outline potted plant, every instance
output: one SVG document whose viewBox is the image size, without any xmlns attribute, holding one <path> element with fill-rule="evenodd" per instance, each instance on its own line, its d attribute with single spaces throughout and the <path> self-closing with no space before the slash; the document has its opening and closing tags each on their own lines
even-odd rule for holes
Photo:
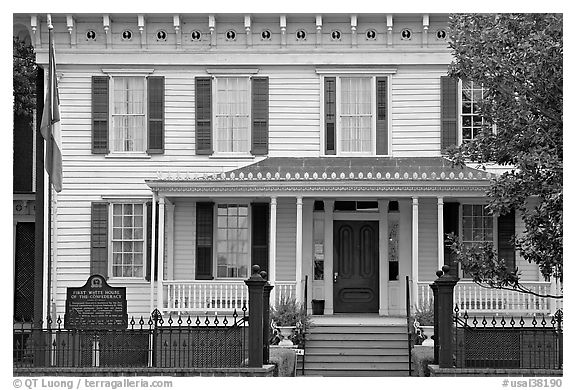
<svg viewBox="0 0 576 390">
<path fill-rule="evenodd" d="M 304 334 L 307 328 L 310 324 L 310 319 L 304 308 L 301 304 L 297 303 L 295 299 L 291 298 L 281 298 L 279 304 L 272 308 L 270 317 L 272 330 L 271 334 L 273 335 L 272 343 L 282 345 L 301 345 L 304 339 Z"/>
<path fill-rule="evenodd" d="M 434 333 L 434 312 L 432 300 L 428 303 L 416 308 L 412 317 L 412 322 L 417 342 L 418 344 L 418 339 L 424 345 L 433 345 L 432 337 Z"/>
</svg>

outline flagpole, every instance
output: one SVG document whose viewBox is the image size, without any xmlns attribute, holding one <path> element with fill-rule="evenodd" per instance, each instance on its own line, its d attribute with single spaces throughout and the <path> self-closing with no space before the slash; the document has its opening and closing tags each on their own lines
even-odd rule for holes
<svg viewBox="0 0 576 390">
<path fill-rule="evenodd" d="M 51 298 L 52 254 L 52 195 L 52 178 L 48 174 L 48 182 L 47 189 L 48 193 L 47 200 L 47 215 L 47 222 L 48 230 L 46 239 L 47 243 L 47 264 L 48 268 L 46 292 L 46 318 L 49 318 L 51 314 Z M 48 54 L 49 59 L 48 64 L 48 102 L 50 110 L 50 119 L 53 111 L 53 78 L 57 75 L 53 74 L 54 67 L 52 51 L 53 49 L 53 44 L 52 40 L 53 28 L 51 14 L 47 14 L 47 21 L 49 40 L 49 50 Z M 53 148 L 50 136 L 45 145 L 47 157 L 52 160 L 53 153 L 52 148 Z M 48 164 L 54 164 L 51 160 Z"/>
</svg>

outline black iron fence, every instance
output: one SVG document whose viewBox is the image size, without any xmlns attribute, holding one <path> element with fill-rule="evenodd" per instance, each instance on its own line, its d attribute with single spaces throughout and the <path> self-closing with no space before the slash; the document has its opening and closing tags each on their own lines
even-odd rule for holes
<svg viewBox="0 0 576 390">
<path fill-rule="evenodd" d="M 459 368 L 512 368 L 545 369 L 561 369 L 563 364 L 562 356 L 563 350 L 563 313 L 560 309 L 552 316 L 534 316 L 526 318 L 522 317 L 502 316 L 483 317 L 469 316 L 467 312 L 463 312 L 456 306 L 454 310 L 454 334 L 455 366 Z"/>
<path fill-rule="evenodd" d="M 24 323 L 14 324 L 13 359 L 14 367 L 151 367 L 174 368 L 211 367 L 239 367 L 246 366 L 248 361 L 248 323 L 247 308 L 243 307 L 241 314 L 236 311 L 230 316 L 183 316 L 179 315 L 163 317 L 157 309 L 146 319 L 132 317 L 127 329 L 115 330 L 65 329 L 60 317 L 54 322 L 50 321 L 37 327 Z"/>
</svg>

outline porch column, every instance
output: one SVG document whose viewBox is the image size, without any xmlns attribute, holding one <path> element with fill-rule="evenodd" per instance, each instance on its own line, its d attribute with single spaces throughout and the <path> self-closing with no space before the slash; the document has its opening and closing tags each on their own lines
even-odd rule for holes
<svg viewBox="0 0 576 390">
<path fill-rule="evenodd" d="M 444 203 L 442 197 L 437 197 L 437 227 L 438 233 L 437 231 L 438 241 L 438 269 L 441 269 L 444 264 L 444 232 L 443 209 Z"/>
<path fill-rule="evenodd" d="M 277 236 L 277 197 L 270 197 L 270 222 L 269 235 L 270 233 L 269 242 L 269 267 L 268 280 L 271 285 L 274 285 L 276 278 L 276 258 Z M 276 294 L 274 289 L 270 291 L 270 300 L 272 303 L 274 307 L 276 302 L 275 297 Z"/>
<path fill-rule="evenodd" d="M 412 290 L 411 295 L 414 303 L 417 308 L 418 306 L 418 253 L 419 249 L 418 240 L 419 231 L 418 226 L 419 222 L 418 211 L 418 206 L 419 202 L 417 197 L 413 197 L 412 200 Z"/>
<path fill-rule="evenodd" d="M 175 205 L 171 202 L 167 200 L 165 205 L 166 211 L 166 225 L 165 229 L 166 237 L 166 249 L 165 247 L 167 266 L 167 278 L 170 280 L 174 280 L 174 215 Z"/>
<path fill-rule="evenodd" d="M 388 283 L 389 279 L 388 254 L 388 247 L 389 243 L 388 236 L 388 210 L 389 200 L 378 200 L 379 218 L 379 291 L 379 315 L 388 315 Z"/>
<path fill-rule="evenodd" d="M 154 309 L 154 283 L 156 278 L 155 275 L 155 268 L 153 262 L 151 265 L 150 292 L 150 314 Z M 152 228 L 151 237 L 156 237 L 156 192 L 153 192 L 152 203 L 152 222 L 151 224 Z M 151 251 L 152 257 L 156 250 L 156 240 L 152 238 L 151 247 Z M 153 261 L 153 259 L 148 259 L 148 261 Z"/>
<path fill-rule="evenodd" d="M 303 294 L 302 287 L 302 277 L 303 279 L 302 270 L 302 234 L 303 230 L 302 211 L 302 196 L 298 196 L 296 204 L 297 206 L 296 236 L 296 301 L 302 303 L 302 298 Z"/>
<path fill-rule="evenodd" d="M 158 278 L 157 305 L 157 309 L 163 312 L 163 291 L 164 269 L 164 247 L 165 225 L 165 198 L 160 196 L 159 201 L 158 242 Z"/>
<path fill-rule="evenodd" d="M 333 220 L 334 200 L 324 200 L 324 255 L 325 253 L 324 262 L 324 288 L 325 310 L 325 314 L 329 315 L 333 314 Z"/>
</svg>

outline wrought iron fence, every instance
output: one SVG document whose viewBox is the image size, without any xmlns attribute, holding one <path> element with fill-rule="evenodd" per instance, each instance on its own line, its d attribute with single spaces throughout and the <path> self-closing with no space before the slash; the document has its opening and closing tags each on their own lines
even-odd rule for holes
<svg viewBox="0 0 576 390">
<path fill-rule="evenodd" d="M 229 316 L 184 316 L 179 315 L 163 317 L 158 310 L 154 311 L 148 319 L 132 317 L 127 329 L 115 330 L 89 329 L 65 329 L 60 316 L 54 323 L 48 319 L 47 325 L 35 328 L 25 324 L 15 324 L 13 346 L 13 367 L 152 367 L 175 368 L 210 367 L 240 367 L 246 365 L 248 356 L 248 319 L 246 305 L 239 314 L 236 310 Z"/>
<path fill-rule="evenodd" d="M 563 365 L 562 355 L 563 351 L 563 312 L 559 309 L 553 316 L 539 315 L 534 315 L 530 318 L 519 317 L 471 316 L 466 311 L 462 314 L 456 305 L 454 312 L 455 366 L 459 368 L 519 368 L 542 369 L 561 369 Z"/>
</svg>

